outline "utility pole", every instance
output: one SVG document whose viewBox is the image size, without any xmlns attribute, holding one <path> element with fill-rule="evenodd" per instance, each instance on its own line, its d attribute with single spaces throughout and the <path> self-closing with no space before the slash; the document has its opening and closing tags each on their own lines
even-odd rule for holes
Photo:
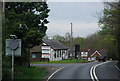
<svg viewBox="0 0 120 81">
<path fill-rule="evenodd" d="M 72 26 L 72 22 L 71 25 L 71 43 L 70 52 L 70 56 L 72 56 L 73 56 L 72 51 L 72 47 L 73 35 Z M 71 57 L 71 58 L 72 58 L 73 57 Z"/>
<path fill-rule="evenodd" d="M 2 21 L 4 24 L 5 20 L 5 1 L 3 0 L 2 5 L 2 14 L 3 16 Z"/>
</svg>

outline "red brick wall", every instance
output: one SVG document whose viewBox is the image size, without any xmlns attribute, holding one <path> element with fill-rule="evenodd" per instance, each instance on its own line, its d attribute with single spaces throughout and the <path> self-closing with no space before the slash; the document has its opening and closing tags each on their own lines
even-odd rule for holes
<svg viewBox="0 0 120 81">
<path fill-rule="evenodd" d="M 92 56 L 94 57 L 98 57 L 101 56 L 97 53 L 96 53 Z"/>
</svg>

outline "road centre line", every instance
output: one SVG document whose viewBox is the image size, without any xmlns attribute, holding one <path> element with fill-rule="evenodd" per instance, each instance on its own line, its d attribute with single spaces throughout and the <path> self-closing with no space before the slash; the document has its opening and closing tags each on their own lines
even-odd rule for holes
<svg viewBox="0 0 120 81">
<path fill-rule="evenodd" d="M 105 63 L 108 63 L 106 62 L 102 62 L 104 63 L 97 64 L 91 67 L 90 72 L 91 79 L 94 81 L 99 81 L 96 74 L 95 69 L 99 66 Z"/>
<path fill-rule="evenodd" d="M 92 73 L 92 68 L 93 70 L 94 66 L 92 66 L 90 71 L 91 79 L 94 81 L 95 81 L 93 76 Z"/>
</svg>

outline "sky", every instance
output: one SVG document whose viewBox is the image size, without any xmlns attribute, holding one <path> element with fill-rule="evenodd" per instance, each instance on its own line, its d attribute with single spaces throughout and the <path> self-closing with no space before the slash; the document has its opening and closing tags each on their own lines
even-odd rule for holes
<svg viewBox="0 0 120 81">
<path fill-rule="evenodd" d="M 73 36 L 76 37 L 87 37 L 87 36 L 96 32 L 100 30 L 100 27 L 98 27 L 98 17 L 99 15 L 97 14 L 101 13 L 104 8 L 104 6 L 103 2 L 48 2 L 48 5 L 50 9 L 50 11 L 48 19 L 51 22 L 48 25 L 47 35 L 50 36 L 57 35 L 55 34 L 63 36 L 67 33 L 70 32 L 71 28 L 70 25 L 71 27 L 70 23 L 74 24 L 73 25 Z"/>
</svg>

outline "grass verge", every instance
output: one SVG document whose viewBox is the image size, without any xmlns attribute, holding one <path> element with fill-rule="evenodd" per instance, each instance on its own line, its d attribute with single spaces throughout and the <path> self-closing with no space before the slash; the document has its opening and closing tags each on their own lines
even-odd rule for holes
<svg viewBox="0 0 120 81">
<path fill-rule="evenodd" d="M 23 80 L 27 79 L 32 80 L 34 79 L 36 81 L 40 81 L 40 79 L 44 79 L 45 76 L 46 78 L 47 72 L 46 68 L 40 67 L 29 67 L 31 68 L 27 67 L 19 66 L 20 67 L 16 67 L 15 70 L 15 75 L 14 73 L 15 77 L 13 78 L 20 80 L 20 79 Z"/>
<path fill-rule="evenodd" d="M 56 61 L 52 61 L 46 62 L 48 61 L 42 62 L 31 62 L 31 64 L 41 64 L 54 63 L 86 63 L 90 61 L 85 60 L 81 60 L 71 59 L 73 60 L 68 59 L 66 60 Z"/>
</svg>

